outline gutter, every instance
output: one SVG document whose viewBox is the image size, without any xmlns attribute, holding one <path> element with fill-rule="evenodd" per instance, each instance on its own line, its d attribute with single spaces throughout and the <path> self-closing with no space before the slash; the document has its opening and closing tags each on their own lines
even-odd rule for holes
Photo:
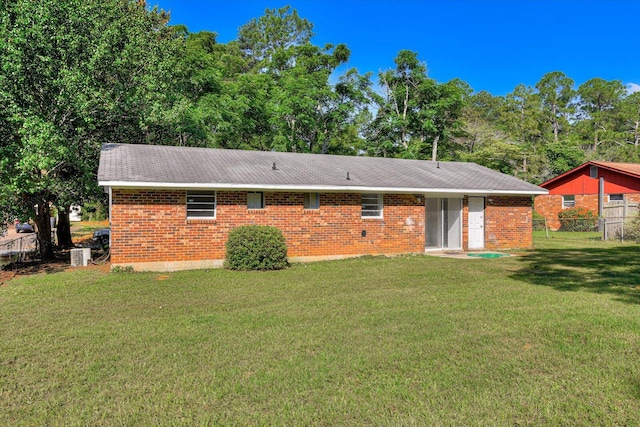
<svg viewBox="0 0 640 427">
<path fill-rule="evenodd" d="M 484 189 L 467 189 L 457 188 L 445 189 L 402 187 L 343 186 L 337 185 L 304 185 L 282 184 L 243 184 L 221 183 L 190 183 L 152 182 L 106 181 L 99 181 L 98 185 L 106 188 L 139 189 L 191 190 L 196 189 L 229 190 L 246 190 L 250 191 L 263 190 L 278 192 L 292 191 L 307 192 L 343 192 L 366 193 L 400 193 L 446 195 L 512 195 L 528 195 L 532 196 L 548 194 L 548 190 L 541 188 L 537 190 L 506 190 Z"/>
</svg>

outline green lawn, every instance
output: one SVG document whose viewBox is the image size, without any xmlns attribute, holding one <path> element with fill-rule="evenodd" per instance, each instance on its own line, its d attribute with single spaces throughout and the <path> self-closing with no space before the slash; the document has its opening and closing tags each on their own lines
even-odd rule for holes
<svg viewBox="0 0 640 427">
<path fill-rule="evenodd" d="M 16 278 L 0 289 L 0 425 L 338 425 L 637 425 L 640 408 L 640 261 L 638 245 L 554 236 L 550 240 L 536 236 L 537 249 L 522 256 L 494 259 L 449 259 L 424 256 L 355 259 L 294 266 L 284 271 L 263 273 L 216 270 L 158 274 L 107 273 L 86 269 Z"/>
</svg>

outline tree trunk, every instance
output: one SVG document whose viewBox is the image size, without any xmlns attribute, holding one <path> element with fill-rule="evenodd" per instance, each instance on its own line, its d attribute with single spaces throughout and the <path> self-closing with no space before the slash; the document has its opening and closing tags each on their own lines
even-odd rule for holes
<svg viewBox="0 0 640 427">
<path fill-rule="evenodd" d="M 432 161 L 436 161 L 437 159 L 437 152 L 438 144 L 440 137 L 439 133 L 435 138 L 434 137 L 432 148 Z"/>
<path fill-rule="evenodd" d="M 554 103 L 552 111 L 553 118 L 553 122 L 552 127 L 553 125 L 554 141 L 556 143 L 558 143 L 558 141 L 559 125 L 556 113 L 556 106 Z"/>
<path fill-rule="evenodd" d="M 51 238 L 50 208 L 48 202 L 41 199 L 39 204 L 38 202 L 36 217 L 37 237 L 39 245 L 40 256 L 43 261 L 50 260 L 54 258 L 53 246 Z"/>
<path fill-rule="evenodd" d="M 69 217 L 70 207 L 58 207 L 58 221 L 57 232 L 58 244 L 60 248 L 69 248 L 74 247 L 72 240 L 71 234 Z"/>
</svg>

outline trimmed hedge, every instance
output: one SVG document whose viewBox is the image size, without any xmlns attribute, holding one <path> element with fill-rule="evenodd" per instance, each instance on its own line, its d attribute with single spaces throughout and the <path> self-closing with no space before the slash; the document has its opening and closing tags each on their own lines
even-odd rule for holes
<svg viewBox="0 0 640 427">
<path fill-rule="evenodd" d="M 225 267 L 232 270 L 278 270 L 288 267 L 287 252 L 286 242 L 282 231 L 275 227 L 269 226 L 250 225 L 246 226 L 241 226 L 231 230 L 226 245 L 226 254 Z"/>
<path fill-rule="evenodd" d="M 558 213 L 558 218 L 561 225 L 560 230 L 563 231 L 581 232 L 594 231 L 596 228 L 598 219 L 596 214 L 585 208 L 581 207 L 577 207 L 564 210 Z"/>
</svg>

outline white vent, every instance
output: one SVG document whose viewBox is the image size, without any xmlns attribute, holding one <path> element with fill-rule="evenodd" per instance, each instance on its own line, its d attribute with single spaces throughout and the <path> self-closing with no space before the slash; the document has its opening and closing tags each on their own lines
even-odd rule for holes
<svg viewBox="0 0 640 427">
<path fill-rule="evenodd" d="M 91 248 L 80 248 L 78 249 L 71 249 L 70 254 L 71 262 L 71 266 L 74 267 L 87 266 L 91 258 Z"/>
</svg>

